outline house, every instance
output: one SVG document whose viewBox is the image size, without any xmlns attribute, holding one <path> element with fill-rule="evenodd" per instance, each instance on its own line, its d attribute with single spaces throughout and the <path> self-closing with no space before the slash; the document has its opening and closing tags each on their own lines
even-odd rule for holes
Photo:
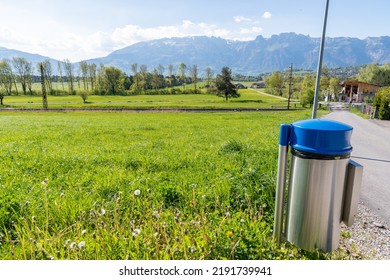
<svg viewBox="0 0 390 280">
<path fill-rule="evenodd" d="M 243 85 L 244 84 L 239 83 L 235 83 L 234 85 L 236 89 L 245 89 L 248 88 Z"/>
<path fill-rule="evenodd" d="M 251 88 L 265 88 L 266 86 L 265 82 L 263 81 L 258 81 L 260 82 L 253 83 L 251 86 Z"/>
<path fill-rule="evenodd" d="M 374 98 L 375 93 L 381 88 L 381 86 L 364 82 L 362 82 L 355 80 L 347 80 L 342 82 L 340 86 L 341 86 L 342 89 L 339 95 L 339 101 L 342 102 L 348 102 L 353 103 L 351 102 L 361 103 L 365 102 L 367 98 Z"/>
</svg>

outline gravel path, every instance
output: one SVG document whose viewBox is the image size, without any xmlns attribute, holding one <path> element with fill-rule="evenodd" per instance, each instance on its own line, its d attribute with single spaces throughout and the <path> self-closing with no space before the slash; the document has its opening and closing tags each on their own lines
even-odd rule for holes
<svg viewBox="0 0 390 280">
<path fill-rule="evenodd" d="M 390 226 L 382 219 L 371 211 L 364 203 L 359 203 L 358 212 L 353 226 L 349 227 L 342 225 L 342 235 L 340 243 L 340 249 L 345 250 L 349 253 L 350 259 L 354 260 L 358 259 L 369 260 L 390 260 Z"/>
</svg>

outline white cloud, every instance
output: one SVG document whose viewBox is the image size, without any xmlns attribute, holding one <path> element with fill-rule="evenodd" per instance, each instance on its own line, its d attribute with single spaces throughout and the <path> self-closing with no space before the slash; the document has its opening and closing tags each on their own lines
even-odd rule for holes
<svg viewBox="0 0 390 280">
<path fill-rule="evenodd" d="M 7 29 L 0 27 L 0 38 L 1 46 L 8 48 L 13 48 L 27 52 L 36 53 L 60 60 L 67 59 L 74 62 L 87 59 L 105 56 L 113 51 L 133 44 L 138 42 L 162 38 L 182 37 L 193 36 L 212 36 L 235 40 L 247 40 L 254 39 L 258 34 L 262 32 L 262 28 L 257 26 L 249 27 L 234 26 L 229 28 L 213 24 L 202 22 L 198 23 L 187 20 L 183 20 L 180 24 L 151 27 L 144 27 L 137 25 L 126 25 L 122 27 L 118 27 L 110 31 L 98 31 L 88 34 L 80 34 L 73 30 L 62 30 L 61 36 L 55 35 L 54 37 L 52 31 L 45 34 L 37 34 L 26 32 L 19 30 Z M 236 22 L 245 22 L 246 25 L 254 23 L 248 21 L 249 19 L 242 17 L 237 17 Z"/>
<path fill-rule="evenodd" d="M 110 48 L 112 50 L 124 47 L 138 42 L 162 38 L 164 38 L 194 36 L 202 36 L 200 35 L 223 37 L 229 36 L 230 32 L 228 29 L 221 28 L 216 25 L 204 23 L 195 23 L 184 19 L 180 25 L 160 26 L 150 28 L 146 28 L 136 25 L 126 25 L 125 27 L 117 28 L 110 34 L 101 34 L 93 36 L 99 41 L 106 41 L 106 45 L 108 48 L 108 41 L 111 45 Z"/>
<path fill-rule="evenodd" d="M 248 35 L 249 34 L 257 34 L 257 35 L 263 31 L 263 28 L 256 26 L 249 28 L 241 28 L 240 30 L 240 34 Z"/>
<path fill-rule="evenodd" d="M 264 12 L 264 13 L 262 17 L 266 19 L 270 19 L 272 16 L 272 14 L 268 11 Z"/>
<path fill-rule="evenodd" d="M 234 17 L 234 21 L 238 23 L 243 22 L 248 22 L 253 21 L 249 18 L 248 18 L 241 16 L 234 16 L 233 19 Z"/>
</svg>

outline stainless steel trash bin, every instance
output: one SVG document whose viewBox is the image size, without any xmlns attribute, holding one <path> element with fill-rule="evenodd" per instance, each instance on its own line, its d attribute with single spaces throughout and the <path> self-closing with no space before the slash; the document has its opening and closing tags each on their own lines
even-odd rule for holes
<svg viewBox="0 0 390 280">
<path fill-rule="evenodd" d="M 352 148 L 350 141 L 353 128 L 348 125 L 338 122 L 320 119 L 299 121 L 290 125 L 282 125 L 279 146 L 279 154 L 277 188 L 276 196 L 274 234 L 278 241 L 282 236 L 288 241 L 303 249 L 310 251 L 318 249 L 328 252 L 337 249 L 339 243 L 341 222 L 351 225 L 355 216 L 359 197 L 362 171 L 362 166 L 350 160 L 350 155 Z M 287 203 L 284 202 L 287 179 L 288 178 L 288 188 Z M 291 152 L 290 169 L 288 165 L 288 151 L 290 147 Z M 286 174 L 289 168 L 289 176 Z"/>
</svg>

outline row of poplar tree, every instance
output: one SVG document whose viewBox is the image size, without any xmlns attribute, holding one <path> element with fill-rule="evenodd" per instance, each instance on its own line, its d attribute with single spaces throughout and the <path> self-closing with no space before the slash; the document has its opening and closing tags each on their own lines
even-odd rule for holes
<svg viewBox="0 0 390 280">
<path fill-rule="evenodd" d="M 49 94 L 75 94 L 76 90 L 90 91 L 96 94 L 106 94 L 110 95 L 121 94 L 141 94 L 151 90 L 156 90 L 189 84 L 194 84 L 194 90 L 197 91 L 197 84 L 199 80 L 198 68 L 196 64 L 188 67 L 184 63 L 180 63 L 176 72 L 174 70 L 174 66 L 170 64 L 167 70 L 168 74 L 164 76 L 165 70 L 161 64 L 150 73 L 145 64 L 139 65 L 135 63 L 131 65 L 131 75 L 128 75 L 118 68 L 110 66 L 106 68 L 102 63 L 98 66 L 94 63 L 90 63 L 83 61 L 76 65 L 67 60 L 57 62 L 56 69 L 58 74 L 53 75 L 53 68 L 52 63 L 48 60 L 38 63 L 35 71 L 32 63 L 21 57 L 15 57 L 10 60 L 4 59 L 0 61 L 0 91 L 4 94 L 20 94 L 31 95 L 35 94 L 33 84 L 44 80 L 45 86 Z M 205 71 L 204 79 L 208 85 L 211 85 L 215 75 L 209 66 Z M 54 82 L 60 83 L 60 87 L 53 87 Z M 21 85 L 19 88 L 17 84 Z"/>
</svg>

